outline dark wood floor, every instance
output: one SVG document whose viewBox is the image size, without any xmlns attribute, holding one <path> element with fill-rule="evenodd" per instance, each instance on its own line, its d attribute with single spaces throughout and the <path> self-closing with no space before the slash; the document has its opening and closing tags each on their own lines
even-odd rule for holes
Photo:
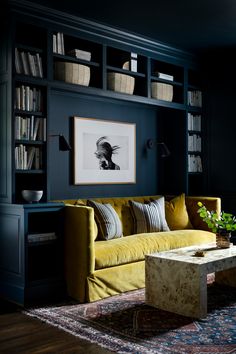
<svg viewBox="0 0 236 354">
<path fill-rule="evenodd" d="M 45 353 L 56 353 L 61 354 L 66 353 L 107 354 L 111 352 L 100 347 L 80 339 L 52 326 L 46 324 L 36 319 L 30 317 L 23 314 L 21 308 L 15 305 L 0 300 L 0 353 L 9 354 L 34 353 L 32 354 Z"/>
</svg>

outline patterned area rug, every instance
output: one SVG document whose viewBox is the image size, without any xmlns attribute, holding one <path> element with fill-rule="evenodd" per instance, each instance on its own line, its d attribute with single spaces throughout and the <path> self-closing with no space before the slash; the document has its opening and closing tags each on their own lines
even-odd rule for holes
<svg viewBox="0 0 236 354">
<path fill-rule="evenodd" d="M 23 313 L 37 318 L 81 338 L 88 340 L 116 353 L 149 354 L 153 353 L 157 354 L 216 354 L 236 353 L 236 290 L 228 287 L 220 287 L 213 284 L 208 287 L 208 317 L 201 320 L 196 320 L 153 308 L 144 304 L 145 294 L 143 289 L 126 293 L 89 304 L 80 304 L 72 303 L 59 305 L 52 307 L 35 308 L 26 310 Z"/>
</svg>

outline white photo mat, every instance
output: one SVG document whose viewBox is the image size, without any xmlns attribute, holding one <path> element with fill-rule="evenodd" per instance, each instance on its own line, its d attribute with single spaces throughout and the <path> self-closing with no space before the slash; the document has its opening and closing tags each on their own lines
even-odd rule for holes
<svg viewBox="0 0 236 354">
<path fill-rule="evenodd" d="M 132 123 L 119 122 L 115 121 L 103 120 L 92 118 L 74 117 L 74 184 L 129 184 L 136 182 L 136 125 Z M 112 150 L 112 155 L 110 165 L 104 162 L 105 167 L 102 165 L 101 160 L 98 156 L 104 155 L 107 147 Z M 112 165 L 114 169 L 108 168 Z"/>
</svg>

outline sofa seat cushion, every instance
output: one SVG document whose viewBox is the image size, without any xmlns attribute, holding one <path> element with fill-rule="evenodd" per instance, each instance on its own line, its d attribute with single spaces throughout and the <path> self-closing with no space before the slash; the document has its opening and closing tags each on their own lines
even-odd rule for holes
<svg viewBox="0 0 236 354">
<path fill-rule="evenodd" d="M 180 230 L 161 232 L 157 232 L 146 234 L 137 234 L 117 239 L 113 239 L 108 241 L 95 241 L 95 268 L 96 270 L 139 261 L 144 260 L 146 254 L 168 250 L 177 248 L 206 243 L 215 242 L 215 234 L 211 232 L 199 230 L 190 230 Z"/>
</svg>

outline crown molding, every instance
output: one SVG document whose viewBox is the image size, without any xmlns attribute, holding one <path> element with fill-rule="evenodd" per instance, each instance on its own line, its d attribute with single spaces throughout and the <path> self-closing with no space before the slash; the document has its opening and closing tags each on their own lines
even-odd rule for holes
<svg viewBox="0 0 236 354">
<path fill-rule="evenodd" d="M 23 16 L 28 16 L 32 18 L 36 18 L 41 21 L 48 22 L 54 25 L 63 26 L 64 28 L 68 28 L 93 37 L 93 41 L 96 37 L 100 41 L 105 43 L 114 42 L 125 45 L 131 46 L 138 51 L 146 55 L 158 55 L 159 59 L 161 55 L 164 60 L 174 60 L 178 59 L 178 61 L 183 62 L 193 63 L 196 61 L 196 57 L 193 53 L 185 51 L 147 37 L 138 35 L 134 33 L 100 23 L 80 17 L 48 7 L 25 0 L 9 0 L 10 10 L 11 13 L 19 14 Z"/>
</svg>

